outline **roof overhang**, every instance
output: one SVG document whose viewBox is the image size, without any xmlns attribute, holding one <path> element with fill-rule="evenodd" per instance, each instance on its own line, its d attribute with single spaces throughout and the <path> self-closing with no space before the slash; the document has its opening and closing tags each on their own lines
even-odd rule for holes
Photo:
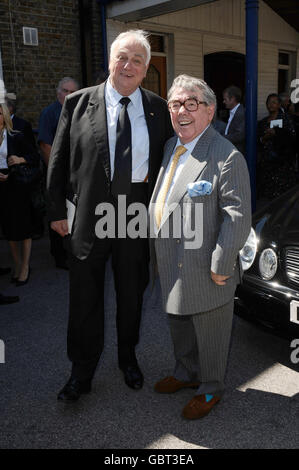
<svg viewBox="0 0 299 470">
<path fill-rule="evenodd" d="M 202 4 L 214 2 L 218 0 L 97 0 L 101 3 L 106 4 L 106 16 L 110 19 L 115 19 L 123 22 L 140 21 L 149 18 L 189 8 L 198 6 Z M 298 0 L 264 0 L 270 7 L 294 28 L 299 32 L 299 15 Z"/>
<path fill-rule="evenodd" d="M 193 7 L 206 3 L 210 3 L 217 0 L 139 0 L 116 0 L 107 4 L 106 14 L 108 19 L 115 19 L 123 22 L 140 21 L 144 19 L 185 9 Z"/>
</svg>

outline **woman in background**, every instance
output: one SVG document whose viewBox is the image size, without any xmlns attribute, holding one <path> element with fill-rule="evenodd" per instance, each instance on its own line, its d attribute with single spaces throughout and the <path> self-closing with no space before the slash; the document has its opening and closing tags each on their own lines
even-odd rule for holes
<svg viewBox="0 0 299 470">
<path fill-rule="evenodd" d="M 21 132 L 13 131 L 13 127 L 9 111 L 6 105 L 2 103 L 0 106 L 0 222 L 3 234 L 9 243 L 14 262 L 14 271 L 12 280 L 18 286 L 24 285 L 28 282 L 30 274 L 30 268 L 29 264 L 31 251 L 32 237 L 32 219 L 31 196 L 31 188 L 30 184 L 18 183 L 15 178 L 16 165 L 24 164 L 32 166 L 38 166 L 39 162 L 39 157 L 36 149 L 33 147 L 32 142 L 28 141 Z"/>
<path fill-rule="evenodd" d="M 278 94 L 273 93 L 267 96 L 266 104 L 269 114 L 259 122 L 257 132 L 259 149 L 257 167 L 257 191 L 258 199 L 265 198 L 270 200 L 274 197 L 279 196 L 296 184 L 297 177 L 294 170 L 295 166 L 295 131 L 293 123 L 287 114 L 282 111 Z"/>
</svg>

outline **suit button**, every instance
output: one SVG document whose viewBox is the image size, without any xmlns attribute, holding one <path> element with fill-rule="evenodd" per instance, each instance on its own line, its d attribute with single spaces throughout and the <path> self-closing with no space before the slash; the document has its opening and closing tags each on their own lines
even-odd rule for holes
<svg viewBox="0 0 299 470">
<path fill-rule="evenodd" d="M 182 268 L 183 264 L 181 263 L 179 263 L 178 266 L 180 268 Z"/>
</svg>

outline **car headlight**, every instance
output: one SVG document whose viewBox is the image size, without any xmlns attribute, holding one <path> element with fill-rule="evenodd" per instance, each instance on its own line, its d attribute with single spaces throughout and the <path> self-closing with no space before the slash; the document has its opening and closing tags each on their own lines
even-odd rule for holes
<svg viewBox="0 0 299 470">
<path fill-rule="evenodd" d="M 256 255 L 257 247 L 257 240 L 256 236 L 255 231 L 252 227 L 251 230 L 247 240 L 243 248 L 241 249 L 239 253 L 242 266 L 243 270 L 245 271 L 249 269 L 252 265 L 254 261 Z"/>
<path fill-rule="evenodd" d="M 270 248 L 268 248 L 263 250 L 260 256 L 259 263 L 259 267 L 260 273 L 263 279 L 268 280 L 272 279 L 276 273 L 278 265 L 277 255 L 276 254 L 274 250 Z"/>
</svg>

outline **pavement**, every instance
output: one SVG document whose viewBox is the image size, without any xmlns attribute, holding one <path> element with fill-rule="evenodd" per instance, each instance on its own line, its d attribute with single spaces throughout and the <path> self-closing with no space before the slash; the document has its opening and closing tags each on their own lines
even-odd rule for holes
<svg viewBox="0 0 299 470">
<path fill-rule="evenodd" d="M 16 287 L 9 283 L 9 276 L 0 278 L 0 291 L 8 295 L 20 295 L 20 303 L 0 306 L 0 345 L 5 346 L 5 363 L 0 363 L 0 449 L 117 449 L 184 449 L 294 449 L 299 447 L 299 365 L 291 361 L 290 339 L 276 336 L 262 328 L 235 316 L 226 381 L 227 389 L 225 396 L 209 415 L 198 421 L 186 421 L 181 416 L 182 407 L 192 398 L 192 390 L 184 390 L 172 395 L 159 395 L 152 390 L 155 382 L 172 372 L 174 362 L 166 315 L 163 311 L 159 286 L 152 292 L 148 289 L 145 295 L 141 337 L 137 353 L 145 378 L 144 388 L 140 391 L 131 390 L 124 383 L 122 374 L 117 366 L 114 287 L 110 264 L 108 263 L 105 289 L 106 317 L 105 349 L 95 376 L 91 393 L 70 406 L 57 402 L 57 394 L 69 377 L 70 367 L 66 352 L 66 339 L 68 296 L 68 272 L 55 268 L 49 252 L 49 240 L 45 237 L 33 242 L 30 282 L 24 286 Z M 2 267 L 9 265 L 10 259 L 7 242 L 0 240 L 0 258 Z"/>
</svg>

